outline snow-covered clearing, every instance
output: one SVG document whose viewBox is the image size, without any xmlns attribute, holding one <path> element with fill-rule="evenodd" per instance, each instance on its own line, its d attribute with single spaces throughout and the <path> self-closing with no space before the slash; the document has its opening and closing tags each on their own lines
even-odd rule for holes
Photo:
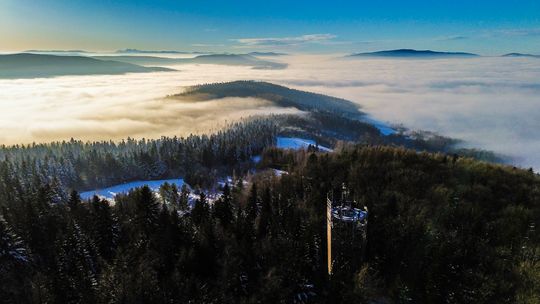
<svg viewBox="0 0 540 304">
<path fill-rule="evenodd" d="M 332 152 L 333 150 L 327 147 L 326 147 L 319 145 L 317 146 L 316 142 L 312 140 L 308 139 L 301 138 L 285 137 L 278 137 L 277 140 L 277 146 L 278 148 L 289 149 L 299 150 L 300 149 L 305 149 L 309 147 L 311 145 L 318 148 L 320 150 L 326 152 Z"/>
<path fill-rule="evenodd" d="M 367 115 L 361 120 L 367 123 L 371 124 L 378 129 L 381 133 L 382 134 L 386 136 L 391 135 L 396 133 L 396 130 L 395 130 L 387 124 L 381 121 L 375 119 Z"/>
<path fill-rule="evenodd" d="M 184 179 L 166 179 L 164 180 L 140 181 L 131 182 L 117 185 L 106 188 L 83 192 L 80 195 L 83 200 L 89 199 L 96 195 L 108 199 L 113 199 L 115 195 L 120 194 L 120 193 L 125 194 L 129 192 L 130 190 L 147 185 L 151 190 L 155 192 L 159 190 L 160 186 L 166 183 L 172 184 L 176 184 L 179 189 L 184 185 Z"/>
</svg>

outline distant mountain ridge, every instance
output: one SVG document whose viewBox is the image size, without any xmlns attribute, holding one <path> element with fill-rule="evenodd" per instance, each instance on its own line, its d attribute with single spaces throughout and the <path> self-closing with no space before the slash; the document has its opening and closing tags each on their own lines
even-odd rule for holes
<svg viewBox="0 0 540 304">
<path fill-rule="evenodd" d="M 283 56 L 287 55 L 286 53 L 268 52 L 251 52 L 247 54 L 249 55 L 256 56 L 266 57 Z"/>
<path fill-rule="evenodd" d="M 30 78 L 49 77 L 69 75 L 108 75 L 130 73 L 137 73 L 159 71 L 172 71 L 171 69 L 156 67 L 145 67 L 124 62 L 99 60 L 94 58 L 82 56 L 66 56 L 39 54 L 22 53 L 17 54 L 0 55 L 0 78 L 7 78 L 11 79 L 18 78 Z"/>
<path fill-rule="evenodd" d="M 282 69 L 287 67 L 287 64 L 264 60 L 258 58 L 247 54 L 207 54 L 203 55 L 200 55 L 193 58 L 171 58 L 151 56 L 94 56 L 93 58 L 104 60 L 112 60 L 141 65 L 167 65 L 190 64 L 211 64 L 226 65 L 251 66 L 255 69 Z"/>
<path fill-rule="evenodd" d="M 388 50 L 372 52 L 359 53 L 355 53 L 348 56 L 349 57 L 384 57 L 407 58 L 431 58 L 454 57 L 475 57 L 480 56 L 472 53 L 460 52 L 443 52 L 428 50 L 402 49 L 397 49 L 395 50 Z"/>
<path fill-rule="evenodd" d="M 187 52 L 183 51 L 167 50 L 143 50 L 127 48 L 128 49 L 123 49 L 115 51 L 115 53 L 122 54 L 202 54 L 199 52 Z"/>
<path fill-rule="evenodd" d="M 521 53 L 509 53 L 501 56 L 504 57 L 523 57 L 536 58 L 540 58 L 540 55 L 527 54 Z"/>
<path fill-rule="evenodd" d="M 82 50 L 26 50 L 22 52 L 25 53 L 89 53 L 88 51 Z"/>
</svg>

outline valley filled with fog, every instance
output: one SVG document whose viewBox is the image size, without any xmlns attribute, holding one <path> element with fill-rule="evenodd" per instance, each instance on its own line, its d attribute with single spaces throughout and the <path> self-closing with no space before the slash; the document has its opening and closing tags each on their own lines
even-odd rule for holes
<svg viewBox="0 0 540 304">
<path fill-rule="evenodd" d="M 53 78 L 0 80 L 0 106 L 4 109 L 0 114 L 0 144 L 14 144 L 63 140 L 74 138 L 88 140 L 117 140 L 128 137 L 149 138 L 207 132 L 244 117 L 272 113 L 300 113 L 298 109 L 277 107 L 267 100 L 252 98 L 230 98 L 200 101 L 170 99 L 165 96 L 182 92 L 184 87 L 198 84 L 239 80 L 262 80 L 302 90 L 326 94 L 347 99 L 359 104 L 363 110 L 379 120 L 413 129 L 427 130 L 463 140 L 465 146 L 487 149 L 509 156 L 520 166 L 540 169 L 540 121 L 540 60 L 533 58 L 511 58 L 489 57 L 458 59 L 417 60 L 389 59 L 346 59 L 339 56 L 310 55 L 306 56 L 280 56 L 269 59 L 289 64 L 286 69 L 254 69 L 248 66 L 233 66 L 198 64 L 185 64 L 171 67 L 178 71 L 96 76 L 65 76 Z"/>
</svg>

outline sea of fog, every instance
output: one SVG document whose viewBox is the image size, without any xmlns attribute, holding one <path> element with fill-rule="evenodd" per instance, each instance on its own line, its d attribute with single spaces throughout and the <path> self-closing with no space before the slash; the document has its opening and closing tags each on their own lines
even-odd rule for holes
<svg viewBox="0 0 540 304">
<path fill-rule="evenodd" d="M 464 59 L 412 60 L 384 59 L 345 59 L 334 56 L 303 55 L 269 58 L 289 63 L 289 68 L 282 70 L 257 70 L 246 67 L 211 65 L 176 65 L 177 72 L 146 73 L 109 76 L 71 76 L 42 79 L 0 80 L 0 144 L 43 142 L 73 138 L 88 140 L 120 139 L 127 137 L 158 137 L 164 135 L 184 135 L 214 130 L 233 120 L 262 113 L 296 113 L 296 109 L 280 109 L 263 100 L 250 98 L 230 98 L 226 101 L 178 102 L 162 97 L 183 91 L 183 87 L 196 84 L 237 80 L 263 80 L 299 89 L 341 97 L 354 101 L 375 118 L 393 124 L 401 124 L 409 128 L 428 130 L 464 140 L 466 146 L 483 148 L 507 155 L 519 166 L 540 168 L 540 59 L 487 57 Z"/>
</svg>

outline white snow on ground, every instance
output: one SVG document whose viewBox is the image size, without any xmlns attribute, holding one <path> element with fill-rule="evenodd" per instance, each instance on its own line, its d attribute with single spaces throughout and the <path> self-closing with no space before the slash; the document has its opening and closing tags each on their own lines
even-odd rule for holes
<svg viewBox="0 0 540 304">
<path fill-rule="evenodd" d="M 277 140 L 277 147 L 279 148 L 288 149 L 292 149 L 296 150 L 308 148 L 310 146 L 308 145 L 317 146 L 316 142 L 312 140 L 308 139 L 298 138 L 282 137 L 278 137 Z M 319 145 L 318 148 L 322 151 L 328 152 L 332 152 L 333 150 L 327 147 L 326 147 Z"/>
<path fill-rule="evenodd" d="M 386 136 L 391 135 L 396 133 L 396 130 L 395 130 L 385 123 L 375 119 L 367 115 L 361 119 L 363 121 L 370 124 L 371 124 L 378 129 L 381 133 L 382 134 Z"/>
<path fill-rule="evenodd" d="M 167 179 L 165 180 L 139 181 L 131 182 L 117 185 L 106 188 L 83 192 L 79 194 L 83 200 L 89 199 L 96 195 L 108 199 L 113 199 L 115 195 L 122 193 L 124 194 L 135 188 L 141 187 L 145 185 L 149 186 L 152 191 L 158 191 L 161 185 L 165 183 L 174 184 L 180 189 L 184 183 L 184 179 Z"/>
<path fill-rule="evenodd" d="M 273 169 L 274 174 L 279 177 L 285 174 L 289 174 L 287 173 L 289 172 L 281 170 L 277 169 Z"/>
</svg>

